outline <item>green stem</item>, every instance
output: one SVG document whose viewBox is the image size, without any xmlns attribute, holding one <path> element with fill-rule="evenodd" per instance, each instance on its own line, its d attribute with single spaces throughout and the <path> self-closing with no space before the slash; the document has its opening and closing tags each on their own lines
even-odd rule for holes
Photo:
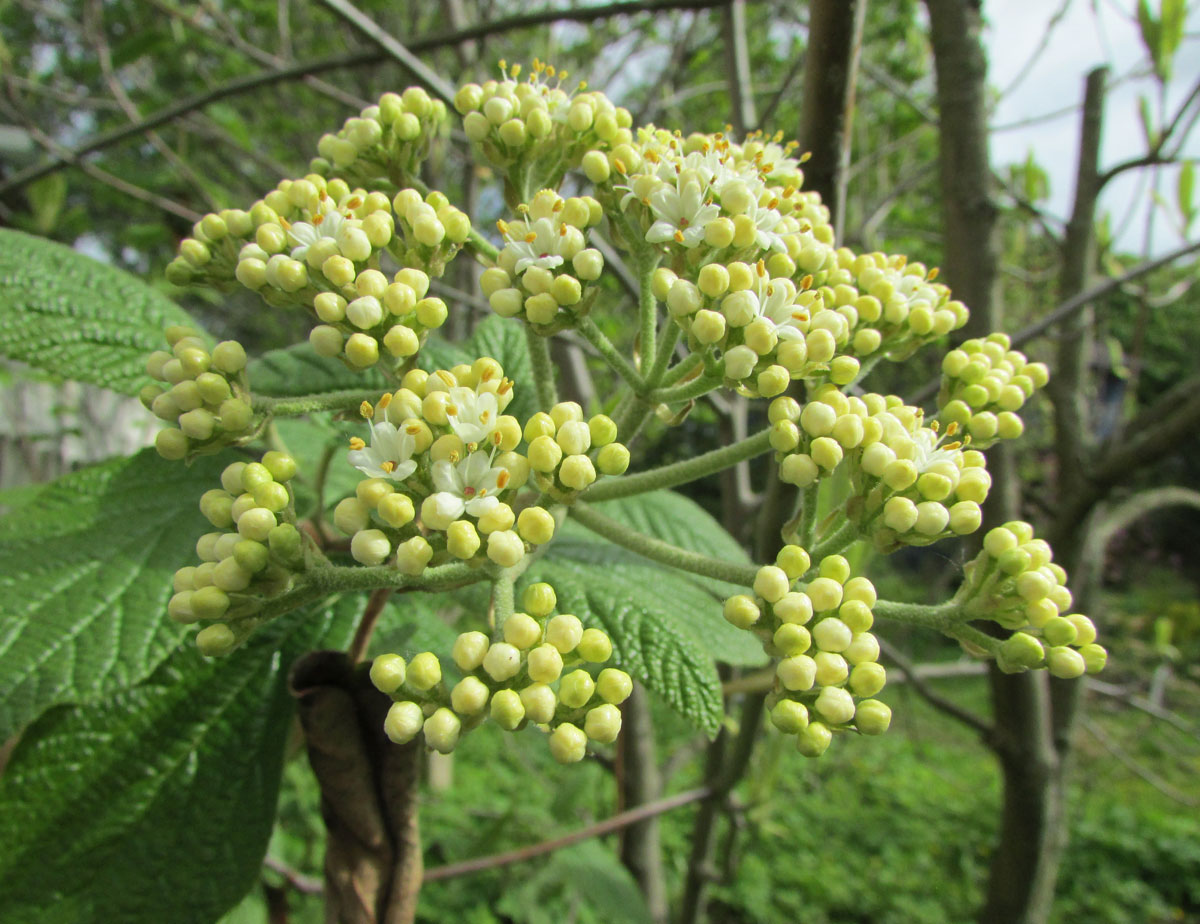
<svg viewBox="0 0 1200 924">
<path fill-rule="evenodd" d="M 319 394 L 290 397 L 271 397 L 263 395 L 255 395 L 252 399 L 252 407 L 256 412 L 268 414 L 273 417 L 301 416 L 307 414 L 333 410 L 356 411 L 363 401 L 376 402 L 383 392 L 379 389 L 365 390 L 352 389 Z"/>
<path fill-rule="evenodd" d="M 553 368 L 547 339 L 536 333 L 530 325 L 526 324 L 525 330 L 540 409 L 548 412 L 558 401 Z"/>
<path fill-rule="evenodd" d="M 646 376 L 646 384 L 651 388 L 655 388 L 661 383 L 681 334 L 681 329 L 673 320 L 668 320 L 666 327 L 658 344 L 653 364 Z"/>
<path fill-rule="evenodd" d="M 493 584 L 492 601 L 492 609 L 493 627 L 498 630 L 502 629 L 505 620 L 515 612 L 514 577 L 506 572 L 502 572 Z"/>
<path fill-rule="evenodd" d="M 858 525 L 852 521 L 847 521 L 837 530 L 813 548 L 808 550 L 812 561 L 815 566 L 825 557 L 843 552 L 847 548 L 860 538 Z"/>
<path fill-rule="evenodd" d="M 627 445 L 631 444 L 642 426 L 652 413 L 653 406 L 634 395 L 626 408 L 616 419 L 620 439 Z"/>
<path fill-rule="evenodd" d="M 579 321 L 577 328 L 580 334 L 597 349 L 613 371 L 617 373 L 635 392 L 644 391 L 646 384 L 642 376 L 630 361 L 617 348 L 589 316 L 585 316 Z"/>
<path fill-rule="evenodd" d="M 680 403 L 704 395 L 718 388 L 723 383 L 723 376 L 719 374 L 715 375 L 705 374 L 690 382 L 671 388 L 661 388 L 649 393 L 646 400 L 653 404 L 671 404 Z"/>
<path fill-rule="evenodd" d="M 958 638 L 962 630 L 968 628 L 960 623 L 963 616 L 962 609 L 954 602 L 938 605 L 924 605 L 882 600 L 877 600 L 872 609 L 875 616 L 906 624 L 934 630 Z"/>
<path fill-rule="evenodd" d="M 813 543 L 819 496 L 819 481 L 803 489 L 801 497 L 801 506 L 799 526 L 796 531 L 799 544 L 807 550 Z"/>
<path fill-rule="evenodd" d="M 703 363 L 703 359 L 701 355 L 693 353 L 688 356 L 666 371 L 657 385 L 664 388 L 675 384 Z"/>
<path fill-rule="evenodd" d="M 466 244 L 479 256 L 484 258 L 489 261 L 489 265 L 494 264 L 498 257 L 500 252 L 498 248 L 481 235 L 482 234 L 472 226 Z"/>
<path fill-rule="evenodd" d="M 584 502 L 577 502 L 569 509 L 569 516 L 599 535 L 627 549 L 652 560 L 674 568 L 703 576 L 746 586 L 752 585 L 759 569 L 752 565 L 742 565 L 723 561 L 679 548 L 671 544 L 640 533 L 609 517 Z"/>
<path fill-rule="evenodd" d="M 735 443 L 683 461 L 631 475 L 603 480 L 588 488 L 584 496 L 589 503 L 631 496 L 687 483 L 718 472 L 769 451 L 771 430 L 767 429 Z"/>
</svg>

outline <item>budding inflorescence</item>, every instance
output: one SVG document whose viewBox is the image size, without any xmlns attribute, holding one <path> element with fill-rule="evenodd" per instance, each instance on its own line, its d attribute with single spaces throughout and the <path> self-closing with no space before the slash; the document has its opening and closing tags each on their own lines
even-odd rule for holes
<svg viewBox="0 0 1200 924">
<path fill-rule="evenodd" d="M 979 528 L 982 518 L 981 506 L 992 483 L 982 454 L 959 438 L 953 423 L 943 433 L 937 424 L 925 425 L 921 409 L 905 405 L 899 397 L 874 394 L 847 397 L 837 388 L 825 385 L 804 407 L 790 397 L 775 398 L 768 411 L 772 423 L 771 444 L 779 452 L 781 480 L 804 488 L 845 464 L 855 491 L 845 510 L 863 536 L 870 537 L 881 551 L 889 552 L 902 545 L 925 545 L 947 536 L 969 534 Z"/>
<path fill-rule="evenodd" d="M 604 261 L 600 251 L 587 247 L 586 229 L 600 221 L 603 215 L 599 202 L 591 197 L 573 197 L 565 200 L 552 190 L 542 190 L 526 205 L 521 205 L 522 220 L 498 223 L 505 242 L 495 266 L 485 271 L 480 280 L 481 287 L 493 310 L 502 317 L 522 317 L 544 335 L 571 325 L 588 311 L 597 291 L 594 285 L 603 273 Z"/>
<path fill-rule="evenodd" d="M 1014 520 L 985 534 L 982 552 L 964 568 L 965 580 L 955 598 L 973 617 L 992 620 L 1013 633 L 1000 647 L 997 662 L 1004 671 L 1015 672 L 1046 667 L 1052 675 L 1067 679 L 1101 671 L 1107 662 L 1107 651 L 1096 642 L 1096 627 L 1086 615 L 1070 612 L 1073 602 L 1064 568 L 1052 561 L 1052 551 L 1048 543 L 1035 537 L 1030 524 Z"/>
<path fill-rule="evenodd" d="M 770 710 L 773 724 L 783 732 L 797 736 L 797 749 L 807 756 L 818 756 L 826 750 L 835 731 L 853 728 L 864 734 L 880 734 L 888 728 L 891 712 L 885 704 L 872 698 L 885 686 L 886 670 L 878 663 L 879 643 L 871 632 L 876 591 L 868 578 L 852 577 L 849 562 L 841 555 L 826 556 L 814 570 L 806 550 L 789 544 L 780 551 L 775 564 L 759 569 L 751 593 L 727 598 L 723 614 L 730 623 L 759 635 L 768 654 L 777 659 Z"/>
<path fill-rule="evenodd" d="M 172 351 L 156 351 L 147 358 L 146 369 L 148 374 L 162 384 L 149 384 L 138 394 L 143 405 L 168 424 L 156 435 L 155 446 L 160 455 L 169 460 L 178 460 L 215 452 L 229 445 L 244 441 L 255 433 L 256 420 L 251 408 L 249 386 L 245 371 L 247 358 L 244 348 L 235 340 L 218 343 L 210 352 L 197 331 L 177 325 L 166 328 L 165 337 Z"/>
<path fill-rule="evenodd" d="M 200 512 L 218 530 L 201 536 L 195 549 L 202 564 L 179 569 L 174 575 L 174 595 L 168 603 L 168 615 L 180 623 L 211 622 L 196 636 L 201 653 L 212 657 L 228 653 L 257 626 L 255 615 L 267 600 L 288 590 L 294 574 L 306 569 L 305 540 L 294 524 L 294 503 L 289 483 L 298 470 L 292 456 L 271 450 L 258 462 L 233 462 L 222 471 L 221 488 L 209 490 L 200 498 Z"/>
<path fill-rule="evenodd" d="M 548 583 L 529 584 L 523 595 L 524 611 L 509 614 L 491 638 L 481 630 L 459 634 L 451 653 L 460 676 L 453 684 L 443 673 L 441 660 L 431 652 L 422 652 L 408 661 L 395 653 L 376 657 L 369 673 L 375 686 L 394 699 L 383 728 L 393 742 L 404 744 L 423 734 L 426 745 L 445 754 L 455 749 L 461 735 L 489 718 L 506 731 L 519 731 L 532 723 L 548 732 L 551 754 L 563 764 L 583 759 L 589 742 L 612 744 L 621 730 L 620 704 L 632 693 L 632 679 L 622 670 L 602 667 L 614 650 L 608 635 L 598 628 L 585 628 L 576 615 L 553 614 L 558 604 L 555 592 Z"/>
<path fill-rule="evenodd" d="M 1014 439 L 1022 434 L 1025 425 L 1017 413 L 1034 392 L 1048 384 L 1049 374 L 1045 364 L 1028 361 L 1023 353 L 1010 349 L 1011 340 L 1004 333 L 993 333 L 986 338 L 967 340 L 946 355 L 942 362 L 943 377 L 938 397 L 939 419 L 943 424 L 955 424 L 969 433 L 978 445 L 985 446 L 997 439 Z"/>
<path fill-rule="evenodd" d="M 433 99 L 422 87 L 410 87 L 401 93 L 385 92 L 377 104 L 364 108 L 358 116 L 348 119 L 338 132 L 324 134 L 317 144 L 318 156 L 311 164 L 312 172 L 324 176 L 338 175 L 353 183 L 376 186 L 380 180 L 394 184 L 398 176 L 406 183 L 417 177 L 419 167 L 429 154 L 434 141 L 444 128 L 447 118 L 447 108 L 441 100 Z"/>
<path fill-rule="evenodd" d="M 568 75 L 536 59 L 526 78 L 522 80 L 520 64 L 510 68 L 501 62 L 501 79 L 478 84 L 468 83 L 459 90 L 453 103 L 463 118 L 463 129 L 483 157 L 507 177 L 506 196 L 514 209 L 526 194 L 543 187 L 557 188 L 568 170 L 579 165 L 594 154 L 606 162 L 603 152 L 631 140 L 632 115 L 623 108 L 614 106 L 603 93 L 588 92 L 584 83 L 571 90 L 562 87 Z"/>
</svg>

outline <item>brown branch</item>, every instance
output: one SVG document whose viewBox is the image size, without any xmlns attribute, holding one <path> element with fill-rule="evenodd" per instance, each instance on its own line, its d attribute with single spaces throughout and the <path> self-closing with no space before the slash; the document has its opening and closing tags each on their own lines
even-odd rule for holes
<svg viewBox="0 0 1200 924">
<path fill-rule="evenodd" d="M 353 639 L 346 652 L 352 663 L 358 663 L 364 659 L 372 636 L 388 600 L 396 589 L 384 587 L 376 589 L 369 597 L 358 625 Z"/>
<path fill-rule="evenodd" d="M 189 96 L 148 116 L 141 121 L 96 134 L 69 151 L 15 173 L 0 184 L 0 196 L 75 162 L 80 157 L 106 148 L 217 101 L 252 91 L 261 87 L 339 69 L 375 65 L 388 58 L 385 52 L 357 51 L 305 61 L 289 66 L 241 77 L 204 92 Z M 412 42 L 408 47 L 411 52 L 427 51 L 510 31 L 535 27 L 561 21 L 590 22 L 617 16 L 681 9 L 708 9 L 722 5 L 727 0 L 631 0 L 575 10 L 551 9 L 522 14 L 457 30 L 437 34 Z"/>
<path fill-rule="evenodd" d="M 1130 692 L 1116 685 L 1094 679 L 1089 677 L 1087 683 L 1088 689 L 1116 700 L 1145 713 L 1170 725 L 1182 733 L 1200 740 L 1200 731 L 1191 725 L 1177 713 L 1159 706 L 1148 699 Z"/>
<path fill-rule="evenodd" d="M 1084 718 L 1081 723 L 1105 749 L 1130 771 L 1168 798 L 1190 808 L 1200 805 L 1200 801 L 1180 791 L 1138 762 L 1116 742 L 1094 721 Z"/>
<path fill-rule="evenodd" d="M 562 836 L 510 851 L 433 868 L 425 872 L 424 881 L 428 882 L 451 878 L 509 865 L 531 859 L 572 845 L 581 841 L 607 834 L 644 820 L 706 798 L 712 794 L 711 787 L 699 787 L 634 808 Z"/>
<path fill-rule="evenodd" d="M 290 888 L 302 894 L 323 894 L 324 886 L 320 880 L 310 877 L 292 869 L 284 862 L 267 855 L 263 860 L 263 866 L 282 876 Z"/>
<path fill-rule="evenodd" d="M 988 722 L 973 712 L 936 692 L 924 681 L 918 668 L 894 646 L 885 640 L 879 637 L 880 650 L 901 672 L 910 686 L 927 702 L 936 709 L 966 725 L 986 741 L 992 735 L 994 730 Z"/>
</svg>

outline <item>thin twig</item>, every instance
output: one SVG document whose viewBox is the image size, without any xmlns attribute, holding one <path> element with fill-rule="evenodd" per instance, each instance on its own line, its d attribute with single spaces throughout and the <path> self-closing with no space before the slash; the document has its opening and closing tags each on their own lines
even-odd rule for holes
<svg viewBox="0 0 1200 924">
<path fill-rule="evenodd" d="M 1200 806 L 1200 801 L 1181 792 L 1137 761 L 1105 732 L 1097 723 L 1085 717 L 1082 721 L 1084 728 L 1091 733 L 1101 745 L 1125 767 L 1165 796 L 1188 807 Z"/>
<path fill-rule="evenodd" d="M 266 856 L 263 860 L 263 866 L 282 876 L 292 889 L 303 894 L 323 894 L 324 886 L 320 880 L 295 871 L 281 861 L 270 856 Z"/>
<path fill-rule="evenodd" d="M 703 799 L 712 794 L 711 787 L 699 787 L 627 810 L 602 821 L 585 827 L 565 835 L 515 850 L 437 867 L 426 871 L 423 881 L 428 882 L 457 877 L 513 864 L 556 851 L 584 840 L 614 832 L 630 825 Z"/>
<path fill-rule="evenodd" d="M 980 716 L 936 692 L 925 683 L 916 667 L 894 645 L 882 638 L 878 638 L 880 649 L 886 656 L 900 670 L 914 690 L 934 708 L 952 717 L 971 728 L 985 740 L 989 738 L 993 732 L 992 726 Z"/>
<path fill-rule="evenodd" d="M 356 51 L 306 61 L 241 77 L 201 93 L 191 95 L 136 122 L 94 135 L 74 148 L 13 174 L 0 184 L 1 195 L 76 162 L 78 157 L 106 148 L 222 99 L 246 93 L 264 86 L 338 69 L 375 65 L 389 57 L 384 52 Z M 707 9 L 721 5 L 727 0 L 632 0 L 573 10 L 551 9 L 522 14 L 430 36 L 413 42 L 408 46 L 410 51 L 419 52 L 458 44 L 462 42 L 560 21 L 589 22 L 616 16 L 681 9 Z"/>
<path fill-rule="evenodd" d="M 384 587 L 375 590 L 369 597 L 358 625 L 353 639 L 347 651 L 348 657 L 353 664 L 364 660 L 372 636 L 388 600 L 396 589 Z"/>
</svg>

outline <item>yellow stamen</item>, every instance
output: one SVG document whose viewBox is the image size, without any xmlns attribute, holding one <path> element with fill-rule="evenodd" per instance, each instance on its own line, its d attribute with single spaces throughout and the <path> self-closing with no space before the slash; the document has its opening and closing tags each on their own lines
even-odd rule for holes
<svg viewBox="0 0 1200 924">
<path fill-rule="evenodd" d="M 927 276 L 927 280 L 931 282 L 937 279 L 940 271 L 938 267 L 933 267 L 929 272 Z"/>
<path fill-rule="evenodd" d="M 364 400 L 361 404 L 359 410 L 361 416 L 367 419 L 373 418 L 374 410 L 370 402 Z"/>
<path fill-rule="evenodd" d="M 389 460 L 381 463 L 381 469 L 386 472 L 390 474 L 396 468 L 396 463 Z"/>
<path fill-rule="evenodd" d="M 361 438 L 355 437 L 351 437 L 349 443 L 351 450 L 359 451 L 365 448 L 366 444 Z"/>
<path fill-rule="evenodd" d="M 497 486 L 498 490 L 503 490 L 509 482 L 511 476 L 508 470 L 503 470 L 497 478 Z"/>
<path fill-rule="evenodd" d="M 379 400 L 377 407 L 378 410 L 385 410 L 391 403 L 393 396 L 391 393 L 384 393 Z"/>
</svg>

